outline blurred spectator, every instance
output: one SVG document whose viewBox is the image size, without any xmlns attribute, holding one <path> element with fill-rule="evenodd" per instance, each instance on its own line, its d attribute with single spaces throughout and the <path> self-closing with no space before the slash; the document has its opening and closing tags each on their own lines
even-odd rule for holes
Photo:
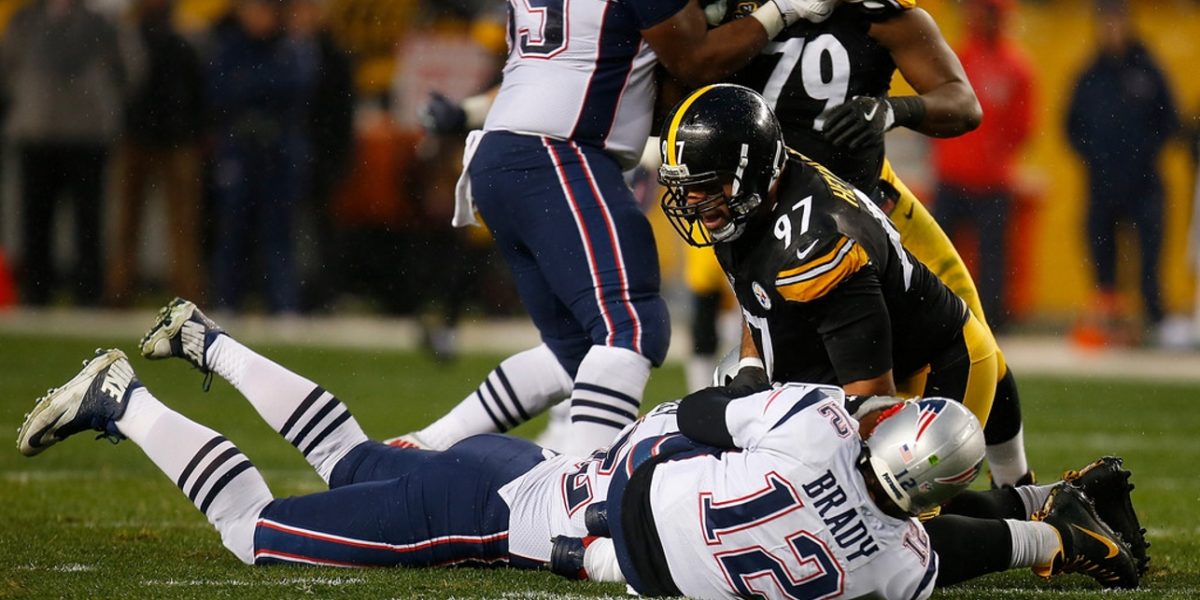
<svg viewBox="0 0 1200 600">
<path fill-rule="evenodd" d="M 278 0 L 237 0 L 231 17 L 218 24 L 213 31 L 212 55 L 208 69 L 210 100 L 216 120 L 215 171 L 215 255 L 213 263 L 213 290 L 216 307 L 235 310 L 241 309 L 245 281 L 263 281 L 267 311 L 274 313 L 289 313 L 298 310 L 298 278 L 294 257 L 293 219 L 297 201 L 308 185 L 307 151 L 309 146 L 307 109 L 318 63 L 314 45 L 286 33 L 283 4 Z M 257 269 L 250 255 L 252 249 L 257 256 Z"/>
<path fill-rule="evenodd" d="M 139 236 L 147 196 L 165 202 L 170 252 L 168 269 L 170 293 L 189 298 L 198 298 L 204 289 L 205 267 L 200 248 L 201 214 L 201 179 L 198 141 L 203 127 L 203 73 L 196 50 L 172 27 L 173 0 L 141 0 L 134 13 L 148 60 L 146 79 L 130 99 L 125 115 L 125 133 L 118 160 L 117 225 L 108 267 L 107 300 L 110 305 L 125 306 L 133 300 L 137 275 Z"/>
<path fill-rule="evenodd" d="M 16 148 L 22 184 L 23 229 L 21 293 L 24 301 L 32 305 L 46 305 L 57 283 L 69 282 L 75 300 L 81 305 L 98 305 L 102 294 L 102 203 L 106 168 L 111 144 L 120 129 L 124 96 L 141 72 L 143 58 L 135 36 L 119 30 L 117 26 L 78 0 L 34 0 L 13 16 L 0 48 L 0 66 L 5 92 L 11 103 L 5 124 L 7 135 Z M 55 275 L 51 237 L 57 210 L 65 194 L 74 208 L 74 270 L 66 280 Z"/>
<path fill-rule="evenodd" d="M 1119 0 L 1098 0 L 1096 17 L 1099 51 L 1093 62 L 1080 74 L 1070 105 L 1067 126 L 1069 141 L 1081 157 L 1088 172 L 1090 191 L 1087 232 L 1098 281 L 1100 318 L 1105 327 L 1099 335 L 1121 334 L 1110 327 L 1121 317 L 1122 307 L 1116 289 L 1116 225 L 1123 220 L 1132 224 L 1140 241 L 1141 291 L 1147 325 L 1156 329 L 1163 319 L 1158 270 L 1163 224 L 1163 188 L 1156 162 L 1163 147 L 1179 127 L 1175 105 L 1163 73 L 1134 32 L 1126 2 Z"/>
<path fill-rule="evenodd" d="M 986 116 L 978 129 L 960 137 L 935 139 L 933 144 L 938 181 L 934 210 L 935 217 L 953 238 L 956 247 L 964 247 L 961 230 L 964 225 L 972 227 L 976 235 L 979 266 L 975 274 L 985 315 L 993 330 L 1001 329 L 1009 318 L 1005 302 L 1005 282 L 1010 276 L 1006 264 L 1009 222 L 1015 192 L 1014 183 L 1017 154 L 1031 131 L 1033 95 L 1033 70 L 1027 57 L 1008 36 L 1007 27 L 1013 0 L 974 0 L 968 6 L 967 37 L 957 52 Z"/>
<path fill-rule="evenodd" d="M 308 108 L 308 132 L 311 150 L 308 164 L 311 174 L 311 184 L 302 197 L 302 208 L 307 214 L 303 222 L 312 225 L 303 240 L 313 259 L 304 273 L 303 301 L 305 310 L 330 310 L 330 303 L 342 286 L 337 279 L 344 262 L 335 242 L 330 211 L 331 199 L 336 188 L 345 179 L 354 148 L 354 76 L 350 56 L 335 40 L 327 24 L 325 7 L 321 0 L 293 0 L 290 6 L 289 31 L 299 42 L 309 45 L 317 60 L 316 76 Z"/>
</svg>

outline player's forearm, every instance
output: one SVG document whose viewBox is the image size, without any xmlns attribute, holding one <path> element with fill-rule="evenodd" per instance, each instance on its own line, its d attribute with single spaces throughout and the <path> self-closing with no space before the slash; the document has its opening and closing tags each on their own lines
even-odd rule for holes
<svg viewBox="0 0 1200 600">
<path fill-rule="evenodd" d="M 921 104 L 919 108 L 911 108 L 902 114 L 903 109 L 899 107 L 896 113 L 896 126 L 903 126 L 933 137 L 952 137 L 964 134 L 977 128 L 982 121 L 983 111 L 973 90 L 968 82 L 950 82 L 919 96 L 894 98 L 896 100 L 914 99 Z"/>
<path fill-rule="evenodd" d="M 740 353 L 740 358 L 744 359 L 749 358 L 755 358 L 762 359 L 754 342 L 753 336 L 747 323 L 743 320 L 742 325 L 742 331 Z"/>
<path fill-rule="evenodd" d="M 763 49 L 769 40 L 767 32 L 757 20 L 746 18 L 732 22 L 707 32 L 703 43 L 693 52 L 684 54 L 678 57 L 674 65 L 666 65 L 673 75 L 692 86 L 706 85 L 726 79 L 733 73 L 747 64 Z"/>
<path fill-rule="evenodd" d="M 882 374 L 873 378 L 860 380 L 848 383 L 843 386 L 844 391 L 849 395 L 866 396 L 896 396 L 896 389 L 893 377 L 892 370 L 889 370 Z"/>
</svg>

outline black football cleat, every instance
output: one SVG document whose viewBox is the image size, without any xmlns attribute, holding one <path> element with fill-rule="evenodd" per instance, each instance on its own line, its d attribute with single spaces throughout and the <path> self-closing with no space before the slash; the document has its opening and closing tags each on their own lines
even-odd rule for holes
<svg viewBox="0 0 1200 600">
<path fill-rule="evenodd" d="M 1145 538 L 1145 529 L 1141 527 L 1133 507 L 1130 494 L 1134 487 L 1129 481 L 1131 472 L 1123 468 L 1123 461 L 1120 457 L 1105 456 L 1077 471 L 1068 471 L 1064 473 L 1063 480 L 1081 489 L 1092 500 L 1101 519 L 1115 530 L 1129 546 L 1136 561 L 1139 576 L 1146 573 L 1150 559 L 1147 550 L 1150 545 Z"/>
<path fill-rule="evenodd" d="M 1034 573 L 1045 578 L 1064 573 L 1080 573 L 1090 576 L 1106 588 L 1121 588 L 1132 589 L 1138 587 L 1139 577 L 1135 560 L 1127 543 L 1098 516 L 1094 505 L 1080 489 L 1072 485 L 1060 485 L 1053 489 L 1042 510 L 1032 515 L 1032 520 L 1044 522 L 1053 526 L 1058 533 L 1062 544 L 1060 551 L 1049 564 L 1034 566 Z"/>
</svg>

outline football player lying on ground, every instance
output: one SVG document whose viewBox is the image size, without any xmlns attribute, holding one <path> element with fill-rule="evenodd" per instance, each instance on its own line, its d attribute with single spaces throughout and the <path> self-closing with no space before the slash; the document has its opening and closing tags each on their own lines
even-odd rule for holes
<svg viewBox="0 0 1200 600">
<path fill-rule="evenodd" d="M 890 411 L 865 414 L 863 423 L 874 423 L 874 434 L 864 443 L 840 388 L 794 383 L 735 400 L 707 393 L 663 405 L 627 427 L 611 448 L 584 460 L 552 453 L 521 439 L 492 434 L 468 438 L 444 452 L 397 448 L 369 441 L 345 405 L 319 386 L 240 345 L 189 302 L 176 299 L 142 341 L 142 354 L 152 358 L 178 357 L 226 379 L 247 398 L 268 424 L 299 450 L 332 489 L 298 497 L 274 499 L 261 475 L 230 441 L 164 406 L 139 382 L 121 350 L 101 352 L 71 381 L 41 398 L 19 432 L 18 449 L 29 457 L 78 432 L 94 429 L 115 440 L 130 438 L 189 497 L 220 533 L 227 548 L 247 564 L 289 563 L 347 566 L 440 566 L 462 564 L 504 564 L 525 568 L 544 568 L 558 549 L 558 567 L 575 555 L 586 573 L 601 580 L 626 581 L 643 595 L 681 594 L 709 598 L 755 595 L 927 598 L 934 586 L 1012 567 L 1037 567 L 1045 574 L 1083 570 L 1107 586 L 1137 586 L 1137 565 L 1122 537 L 1106 523 L 1089 497 L 1111 499 L 1103 508 L 1135 528 L 1124 471 L 1117 460 L 1101 460 L 1071 481 L 1047 487 L 976 493 L 1025 516 L 1040 507 L 1034 521 L 938 517 L 926 529 L 912 516 L 968 486 L 983 459 L 983 436 L 978 422 L 958 403 L 941 399 L 891 403 Z M 606 536 L 581 548 L 588 533 Z"/>
</svg>

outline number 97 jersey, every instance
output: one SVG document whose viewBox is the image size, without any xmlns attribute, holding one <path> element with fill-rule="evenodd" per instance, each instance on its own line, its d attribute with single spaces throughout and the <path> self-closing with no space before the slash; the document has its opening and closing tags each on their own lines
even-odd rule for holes
<svg viewBox="0 0 1200 600">
<path fill-rule="evenodd" d="M 792 384 L 733 401 L 726 410 L 726 423 L 738 451 L 665 462 L 656 468 L 650 496 L 651 508 L 672 578 L 685 596 L 701 598 L 762 597 L 769 598 L 926 598 L 932 592 L 939 562 L 926 533 L 916 519 L 896 519 L 885 514 L 873 503 L 856 465 L 861 450 L 856 421 L 845 412 L 840 388 Z"/>
</svg>

